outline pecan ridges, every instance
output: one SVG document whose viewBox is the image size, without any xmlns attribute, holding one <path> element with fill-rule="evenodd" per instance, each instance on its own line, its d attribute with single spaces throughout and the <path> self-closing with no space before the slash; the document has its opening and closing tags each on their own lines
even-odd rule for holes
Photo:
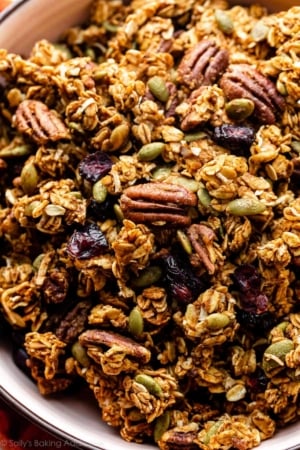
<svg viewBox="0 0 300 450">
<path fill-rule="evenodd" d="M 219 84 L 227 98 L 231 100 L 235 98 L 247 98 L 253 101 L 255 107 L 253 115 L 258 121 L 264 124 L 273 124 L 276 120 L 276 114 L 284 109 L 285 105 L 284 99 L 278 92 L 272 81 L 266 77 L 253 67 L 247 64 L 231 64 L 221 78 Z"/>
<path fill-rule="evenodd" d="M 197 198 L 195 194 L 182 186 L 168 183 L 158 182 L 149 183 L 132 186 L 124 190 L 120 200 L 120 206 L 123 212 L 125 218 L 141 223 L 148 222 L 166 222 L 180 226 L 189 225 L 191 220 L 186 211 L 186 207 L 197 205 Z"/>
<path fill-rule="evenodd" d="M 187 85 L 192 89 L 195 89 L 201 86 L 212 85 L 224 71 L 228 65 L 229 59 L 229 52 L 225 49 L 221 49 L 211 41 L 207 40 L 203 40 L 185 53 L 178 67 L 178 77 L 180 82 Z"/>
<path fill-rule="evenodd" d="M 44 103 L 36 100 L 23 100 L 18 107 L 14 119 L 14 124 L 18 130 L 18 131 L 27 135 L 33 139 L 36 143 L 41 145 L 51 141 L 57 141 L 61 139 L 70 139 L 70 134 L 68 129 L 63 122 L 54 111 L 50 110 Z"/>
</svg>

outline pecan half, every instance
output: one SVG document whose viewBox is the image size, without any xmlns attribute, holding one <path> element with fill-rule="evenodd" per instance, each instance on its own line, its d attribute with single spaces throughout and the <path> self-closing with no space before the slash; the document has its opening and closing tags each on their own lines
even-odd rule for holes
<svg viewBox="0 0 300 450">
<path fill-rule="evenodd" d="M 125 189 L 120 199 L 120 206 L 125 217 L 126 218 L 135 222 L 169 222 L 179 226 L 189 225 L 191 220 L 187 212 L 185 207 L 196 206 L 197 202 L 196 194 L 181 186 L 173 184 L 160 182 L 140 184 Z"/>
<path fill-rule="evenodd" d="M 252 66 L 247 64 L 231 64 L 221 78 L 219 84 L 223 90 L 226 97 L 231 100 L 235 98 L 246 98 L 252 100 L 255 106 L 253 116 L 260 122 L 264 124 L 273 124 L 276 120 L 276 114 L 284 109 L 285 105 L 284 99 L 278 92 L 273 82 L 262 74 Z"/>
<path fill-rule="evenodd" d="M 35 100 L 24 100 L 17 108 L 14 118 L 14 124 L 18 130 L 18 131 L 27 135 L 33 139 L 38 144 L 44 144 L 50 141 L 57 141 L 61 139 L 70 139 L 70 132 L 63 122 L 55 112 L 51 110 L 42 102 Z"/>
<path fill-rule="evenodd" d="M 225 49 L 220 49 L 214 42 L 207 40 L 203 40 L 185 53 L 178 67 L 178 71 L 179 81 L 187 85 L 192 89 L 197 88 L 201 86 L 213 84 L 216 80 L 225 70 L 228 65 L 229 59 L 229 52 Z"/>
<path fill-rule="evenodd" d="M 151 352 L 147 348 L 142 345 L 137 343 L 133 340 L 129 338 L 113 332 L 93 329 L 94 330 L 88 330 L 84 332 L 79 336 L 79 340 L 80 344 L 86 347 L 93 346 L 103 345 L 107 347 L 111 347 L 116 346 L 121 348 L 126 354 L 135 358 L 139 360 L 143 363 L 148 363 L 151 357 Z"/>
</svg>

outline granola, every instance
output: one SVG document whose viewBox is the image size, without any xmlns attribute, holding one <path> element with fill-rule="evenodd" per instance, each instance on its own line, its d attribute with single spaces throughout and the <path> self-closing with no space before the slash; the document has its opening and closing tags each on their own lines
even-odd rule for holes
<svg viewBox="0 0 300 450">
<path fill-rule="evenodd" d="M 0 50 L 1 99 L 0 104 L 0 229 L 1 251 L 0 278 L 0 315 L 1 333 L 25 354 L 26 365 L 20 366 L 36 383 L 41 395 L 49 395 L 86 384 L 94 395 L 104 421 L 119 430 L 121 438 L 129 442 L 153 442 L 162 450 L 250 450 L 271 437 L 280 429 L 299 420 L 300 366 L 300 274 L 300 159 L 299 78 L 300 6 L 272 15 L 262 5 L 233 6 L 222 0 L 131 0 L 93 0 L 87 23 L 67 30 L 59 42 L 38 41 L 27 57 Z"/>
</svg>

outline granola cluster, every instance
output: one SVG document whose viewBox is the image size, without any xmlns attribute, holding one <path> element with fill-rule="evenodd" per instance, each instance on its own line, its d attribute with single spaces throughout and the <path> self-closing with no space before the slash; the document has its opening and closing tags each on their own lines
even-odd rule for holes
<svg viewBox="0 0 300 450">
<path fill-rule="evenodd" d="M 0 50 L 1 95 L 0 100 L 0 243 L 0 315 L 1 334 L 11 341 L 16 362 L 36 383 L 42 396 L 85 384 L 91 389 L 105 422 L 117 429 L 125 441 L 156 443 L 161 450 L 250 450 L 275 434 L 277 430 L 299 420 L 300 402 L 300 152 L 300 21 L 300 6 L 272 15 L 263 6 L 229 6 L 225 0 L 94 0 L 87 23 L 67 30 L 57 44 L 42 40 L 36 43 L 27 57 Z"/>
</svg>

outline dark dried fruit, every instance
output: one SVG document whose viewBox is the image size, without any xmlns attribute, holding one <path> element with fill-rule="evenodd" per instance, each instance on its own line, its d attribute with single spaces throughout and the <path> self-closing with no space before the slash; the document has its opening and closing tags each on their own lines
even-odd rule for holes
<svg viewBox="0 0 300 450">
<path fill-rule="evenodd" d="M 259 273 L 256 268 L 252 265 L 248 264 L 244 264 L 236 268 L 233 274 L 233 279 L 238 289 L 241 293 L 239 298 L 240 304 L 244 311 L 255 314 L 261 314 L 267 311 L 268 307 L 268 298 L 260 289 L 261 281 L 261 277 Z"/>
<path fill-rule="evenodd" d="M 90 154 L 81 160 L 78 167 L 80 176 L 89 181 L 94 183 L 100 179 L 107 174 L 110 170 L 113 164 L 111 159 L 105 152 L 101 151 L 97 151 L 97 152 Z"/>
<path fill-rule="evenodd" d="M 226 148 L 239 155 L 244 155 L 248 153 L 249 149 L 254 141 L 255 137 L 255 130 L 251 127 L 227 124 L 223 124 L 223 125 L 215 127 L 212 134 L 212 138 L 215 143 Z"/>
<path fill-rule="evenodd" d="M 268 331 L 276 325 L 276 320 L 273 314 L 268 311 L 258 314 L 241 309 L 238 309 L 236 314 L 237 322 L 241 325 L 242 329 L 246 329 L 251 330 L 260 335 Z"/>
<path fill-rule="evenodd" d="M 181 304 L 187 304 L 194 301 L 204 289 L 204 285 L 201 279 L 193 274 L 192 267 L 182 260 L 171 255 L 164 255 L 162 259 L 162 265 L 164 273 L 163 278 L 163 282 L 171 298 Z"/>
<path fill-rule="evenodd" d="M 251 290 L 260 290 L 261 277 L 255 266 L 248 264 L 244 264 L 237 267 L 233 274 L 233 278 L 238 288 L 242 292 L 247 293 Z"/>
<path fill-rule="evenodd" d="M 266 376 L 264 371 L 259 367 L 257 367 L 254 373 L 249 375 L 246 382 L 247 386 L 252 390 L 250 391 L 256 394 L 265 390 L 269 381 L 269 380 Z"/>
<path fill-rule="evenodd" d="M 67 251 L 70 256 L 75 258 L 82 259 L 91 258 L 99 255 L 104 253 L 108 248 L 108 244 L 106 239 L 104 235 L 96 224 L 91 223 L 79 230 L 75 230 L 69 240 L 67 247 Z"/>
</svg>

